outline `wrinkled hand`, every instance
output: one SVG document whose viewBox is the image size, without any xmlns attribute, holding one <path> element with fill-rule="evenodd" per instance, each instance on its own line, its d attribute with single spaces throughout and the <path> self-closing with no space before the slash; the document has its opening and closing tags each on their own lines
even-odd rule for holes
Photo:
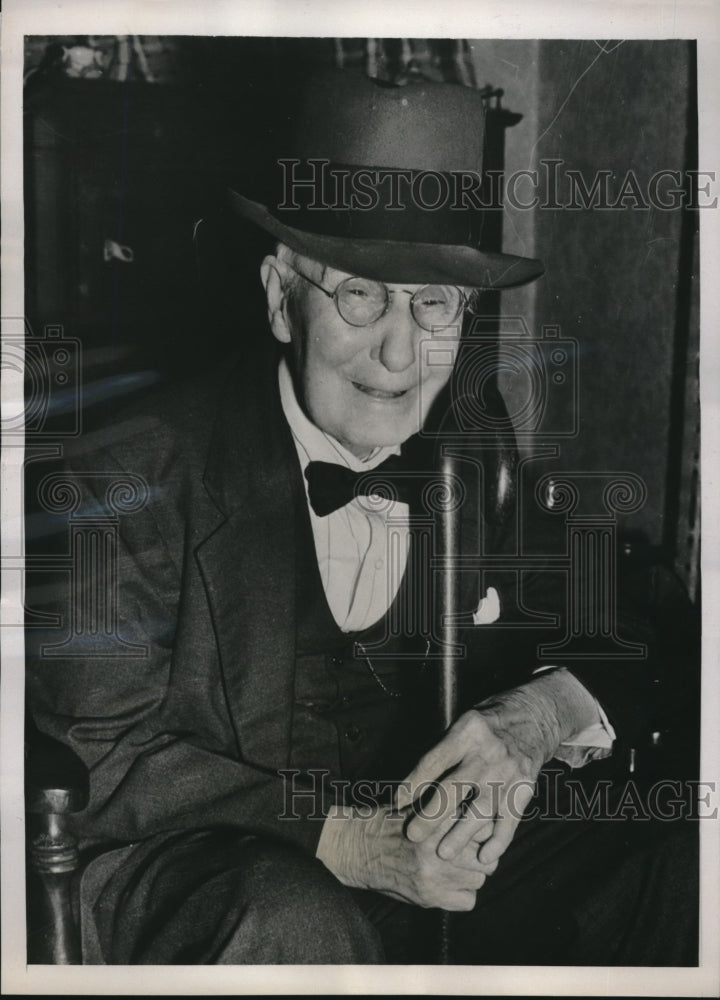
<svg viewBox="0 0 720 1000">
<path fill-rule="evenodd" d="M 371 889 L 426 907 L 435 906 L 450 910 L 469 910 L 474 906 L 475 896 L 511 842 L 521 818 L 533 794 L 538 773 L 566 739 L 600 720 L 596 699 L 564 668 L 540 675 L 524 685 L 494 697 L 459 718 L 436 747 L 424 755 L 397 792 L 395 809 L 377 809 L 372 815 L 347 808 L 345 819 L 326 819 L 317 855 L 345 885 Z"/>
<path fill-rule="evenodd" d="M 437 907 L 452 911 L 468 911 L 474 907 L 477 892 L 498 864 L 482 864 L 477 857 L 477 845 L 471 845 L 458 851 L 452 861 L 444 860 L 437 854 L 438 836 L 432 830 L 421 842 L 412 842 L 404 834 L 408 814 L 384 807 L 370 814 L 357 810 L 346 809 L 345 815 L 327 818 L 318 856 L 343 884 L 359 888 L 372 889 L 397 899 L 424 907 Z"/>
<path fill-rule="evenodd" d="M 399 808 L 407 807 L 414 799 L 416 814 L 407 825 L 406 836 L 416 844 L 433 843 L 440 858 L 452 861 L 476 854 L 482 864 L 496 864 L 511 842 L 523 813 L 532 798 L 538 773 L 545 762 L 550 759 L 560 740 L 556 722 L 552 714 L 519 688 L 498 697 L 461 716 L 438 745 L 424 755 L 399 789 L 396 799 Z M 435 789 L 428 798 L 429 783 L 435 783 Z"/>
</svg>

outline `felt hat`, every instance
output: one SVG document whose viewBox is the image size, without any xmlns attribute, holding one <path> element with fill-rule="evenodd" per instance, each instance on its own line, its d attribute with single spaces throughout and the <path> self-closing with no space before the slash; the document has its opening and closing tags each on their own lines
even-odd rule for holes
<svg viewBox="0 0 720 1000">
<path fill-rule="evenodd" d="M 504 288 L 529 282 L 544 272 L 540 260 L 483 250 L 483 225 L 489 211 L 480 195 L 486 110 L 480 93 L 472 88 L 412 78 L 404 85 L 390 85 L 351 71 L 335 70 L 312 76 L 303 87 L 289 116 L 290 127 L 272 169 L 264 204 L 228 188 L 229 207 L 297 252 L 348 273 L 392 283 L 447 283 L 480 288 Z"/>
</svg>

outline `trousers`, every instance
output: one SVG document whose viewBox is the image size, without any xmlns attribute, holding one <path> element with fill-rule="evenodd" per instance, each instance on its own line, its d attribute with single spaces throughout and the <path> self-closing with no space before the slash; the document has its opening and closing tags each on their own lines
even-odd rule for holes
<svg viewBox="0 0 720 1000">
<path fill-rule="evenodd" d="M 125 849 L 120 864 L 95 895 L 91 915 L 94 946 L 84 959 L 111 964 L 427 964 L 438 961 L 438 912 L 403 903 L 373 891 L 346 888 L 319 862 L 290 845 L 225 827 L 162 834 Z M 618 816 L 569 817 L 555 802 L 553 810 L 523 819 L 495 874 L 488 878 L 472 911 L 450 915 L 452 964 L 693 966 L 698 962 L 698 821 Z"/>
</svg>

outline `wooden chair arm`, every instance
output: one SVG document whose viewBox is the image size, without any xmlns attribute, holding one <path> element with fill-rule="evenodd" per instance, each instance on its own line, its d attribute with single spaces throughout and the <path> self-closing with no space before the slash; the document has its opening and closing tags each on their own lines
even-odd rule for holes
<svg viewBox="0 0 720 1000">
<path fill-rule="evenodd" d="M 88 800 L 88 771 L 84 764 L 70 748 L 37 730 L 31 722 L 26 735 L 26 810 L 28 814 L 28 856 L 30 872 L 36 876 L 29 887 L 28 961 L 46 964 L 79 964 L 81 960 L 80 938 L 73 908 L 72 890 L 73 878 L 80 865 L 77 839 L 73 827 L 72 816 L 86 807 Z"/>
</svg>

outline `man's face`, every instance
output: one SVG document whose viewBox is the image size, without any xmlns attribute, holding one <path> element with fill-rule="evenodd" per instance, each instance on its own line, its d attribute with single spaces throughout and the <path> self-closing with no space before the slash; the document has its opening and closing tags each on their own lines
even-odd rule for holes
<svg viewBox="0 0 720 1000">
<path fill-rule="evenodd" d="M 410 297 L 421 285 L 389 284 L 389 307 L 382 317 L 364 328 L 351 325 L 339 315 L 333 299 L 301 278 L 296 278 L 288 307 L 287 316 L 296 387 L 300 401 L 311 420 L 360 458 L 379 446 L 400 444 L 419 431 L 435 398 L 451 376 L 460 334 L 461 317 L 451 326 L 433 335 L 417 324 L 410 310 Z M 349 274 L 323 266 L 307 258 L 295 258 L 294 268 L 330 292 Z M 286 268 L 285 281 L 293 273 Z"/>
</svg>

